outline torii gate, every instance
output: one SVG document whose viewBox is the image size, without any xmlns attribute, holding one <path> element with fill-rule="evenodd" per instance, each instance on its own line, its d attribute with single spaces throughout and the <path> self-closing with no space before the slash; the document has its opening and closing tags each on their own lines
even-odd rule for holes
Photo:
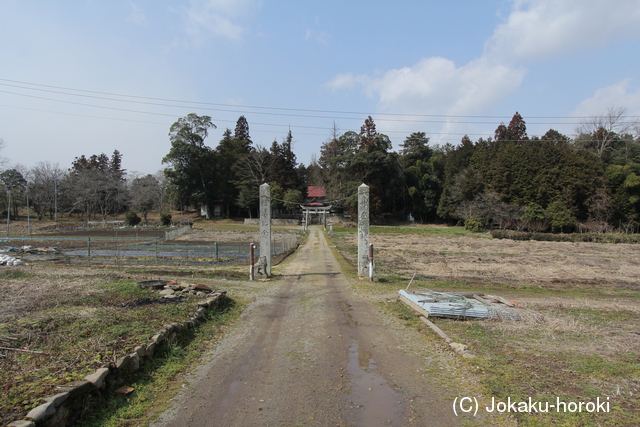
<svg viewBox="0 0 640 427">
<path fill-rule="evenodd" d="M 331 205 L 325 206 L 311 206 L 299 205 L 303 212 L 303 231 L 306 232 L 308 227 L 309 221 L 309 214 L 315 214 L 322 215 L 324 228 L 326 231 L 327 215 L 332 207 Z"/>
</svg>

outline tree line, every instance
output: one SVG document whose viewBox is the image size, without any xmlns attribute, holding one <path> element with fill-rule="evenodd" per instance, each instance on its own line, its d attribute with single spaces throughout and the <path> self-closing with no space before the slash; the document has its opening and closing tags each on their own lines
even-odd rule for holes
<svg viewBox="0 0 640 427">
<path fill-rule="evenodd" d="M 380 221 L 405 218 L 409 214 L 420 222 L 437 222 L 458 223 L 477 231 L 493 228 L 539 231 L 609 231 L 616 228 L 626 231 L 637 230 L 640 219 L 640 144 L 638 123 L 628 119 L 623 109 L 611 109 L 605 113 L 582 123 L 573 139 L 551 129 L 542 136 L 528 137 L 525 120 L 516 112 L 508 125 L 498 124 L 493 138 L 481 138 L 474 142 L 465 135 L 458 145 L 431 146 L 425 132 L 414 132 L 402 142 L 399 152 L 390 151 L 389 137 L 377 132 L 372 117 L 367 118 L 359 133 L 350 131 L 340 135 L 336 131 L 322 146 L 318 163 L 310 166 L 316 179 L 323 182 L 332 199 L 345 200 L 344 208 L 353 212 L 356 206 L 355 192 L 362 181 L 370 186 L 372 214 Z"/>
<path fill-rule="evenodd" d="M 154 175 L 131 177 L 122 168 L 122 155 L 116 150 L 110 157 L 104 154 L 76 157 L 68 170 L 46 162 L 37 163 L 32 169 L 10 168 L 0 174 L 3 190 L 0 203 L 16 217 L 28 194 L 31 209 L 40 220 L 62 211 L 92 221 L 135 209 L 146 223 L 148 211 L 198 208 L 205 216 L 250 217 L 257 213 L 259 184 L 271 183 L 273 208 L 283 215 L 293 213 L 296 205 L 304 201 L 308 184 L 323 185 L 336 213 L 353 215 L 357 208 L 357 187 L 364 182 L 369 186 L 372 219 L 379 222 L 413 219 L 421 223 L 434 222 L 458 223 L 477 231 L 495 228 L 535 231 L 608 231 L 616 228 L 626 231 L 636 230 L 640 221 L 640 143 L 638 123 L 627 117 L 624 109 L 613 109 L 582 123 L 573 139 L 552 129 L 541 136 L 528 136 L 523 116 L 516 112 L 508 124 L 499 124 L 492 138 L 472 140 L 465 135 L 458 144 L 432 145 L 425 132 L 415 132 L 405 138 L 397 152 L 393 150 L 389 137 L 377 131 L 373 117 L 367 117 L 358 132 L 352 130 L 340 133 L 335 125 L 326 141 L 322 144 L 319 157 L 308 165 L 298 163 L 293 148 L 293 136 L 290 130 L 280 143 L 275 139 L 268 149 L 251 141 L 247 119 L 240 115 L 234 130 L 227 129 L 214 149 L 206 143 L 209 131 L 215 127 L 210 117 L 190 114 L 177 120 L 169 130 L 170 149 L 163 159 L 164 170 Z"/>
</svg>

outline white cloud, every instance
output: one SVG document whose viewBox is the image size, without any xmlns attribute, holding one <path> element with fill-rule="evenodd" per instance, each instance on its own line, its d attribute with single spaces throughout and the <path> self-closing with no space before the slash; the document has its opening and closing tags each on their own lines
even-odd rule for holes
<svg viewBox="0 0 640 427">
<path fill-rule="evenodd" d="M 322 45 L 327 46 L 329 45 L 329 41 L 331 37 L 328 33 L 322 32 L 316 32 L 312 30 L 308 29 L 305 35 L 305 39 L 306 41 L 313 40 Z"/>
<path fill-rule="evenodd" d="M 553 58 L 580 49 L 603 45 L 617 40 L 640 37 L 640 0 L 512 0 L 512 10 L 508 17 L 496 27 L 493 34 L 486 42 L 481 56 L 460 66 L 445 57 L 425 57 L 413 65 L 376 73 L 355 75 L 349 72 L 338 75 L 325 85 L 332 90 L 361 88 L 366 96 L 377 99 L 377 108 L 380 113 L 424 114 L 455 116 L 491 114 L 492 109 L 520 87 L 527 71 L 524 67 L 529 62 Z M 583 101 L 584 106 L 598 104 L 597 111 L 588 114 L 600 113 L 613 104 L 620 105 L 624 98 L 627 108 L 638 104 L 638 94 L 627 91 L 628 80 L 604 89 L 591 99 Z M 438 124 L 439 129 L 424 129 L 425 125 L 420 123 L 421 129 L 443 133 L 478 132 L 474 125 L 457 123 L 453 119 L 444 124 Z M 413 131 L 418 125 L 396 122 L 386 128 L 399 131 Z"/>
<path fill-rule="evenodd" d="M 492 37 L 485 43 L 485 55 L 507 62 L 512 61 L 534 61 L 552 58 L 586 48 L 601 46 L 618 39 L 640 37 L 640 2 L 636 0 L 514 0 L 514 7 L 505 22 L 497 26 Z"/>
<path fill-rule="evenodd" d="M 135 25 L 142 25 L 147 22 L 146 21 L 146 16 L 142 10 L 134 3 L 131 0 L 129 3 L 131 8 L 131 12 L 127 20 Z"/>
<path fill-rule="evenodd" d="M 260 2 L 255 0 L 192 0 L 190 6 L 186 12 L 186 29 L 188 34 L 193 41 L 198 44 L 203 42 L 211 36 L 226 38 L 232 40 L 240 40 L 246 31 L 246 27 L 236 21 L 244 22 L 251 14 L 255 10 L 260 7 Z"/>
<path fill-rule="evenodd" d="M 413 66 L 390 70 L 378 78 L 369 79 L 365 90 L 379 96 L 379 108 L 384 111 L 407 112 L 437 112 L 444 114 L 456 115 L 477 113 L 492 107 L 504 97 L 519 86 L 525 71 L 498 64 L 484 58 L 471 61 L 464 66 L 458 67 L 450 60 L 438 57 L 423 59 Z M 360 81 L 367 81 L 362 77 Z"/>
<path fill-rule="evenodd" d="M 355 75 L 348 73 L 338 76 L 326 85 L 333 90 L 361 87 L 368 96 L 379 99 L 377 107 L 380 112 L 423 115 L 445 115 L 452 116 L 485 114 L 505 97 L 519 87 L 525 73 L 524 69 L 510 68 L 484 58 L 476 59 L 458 68 L 451 60 L 439 57 L 423 58 L 414 66 L 390 70 L 379 76 Z M 432 130 L 439 133 L 460 132 L 473 132 L 473 128 L 448 122 Z M 384 125 L 385 131 L 412 131 L 413 124 L 400 122 L 391 122 Z M 424 130 L 425 124 L 419 124 L 420 130 Z"/>
<path fill-rule="evenodd" d="M 610 108 L 625 108 L 628 115 L 635 116 L 640 116 L 640 87 L 634 91 L 630 89 L 631 79 L 627 78 L 617 83 L 597 90 L 592 97 L 583 100 L 574 111 L 572 115 L 580 117 L 589 116 L 594 116 L 603 114 Z"/>
</svg>

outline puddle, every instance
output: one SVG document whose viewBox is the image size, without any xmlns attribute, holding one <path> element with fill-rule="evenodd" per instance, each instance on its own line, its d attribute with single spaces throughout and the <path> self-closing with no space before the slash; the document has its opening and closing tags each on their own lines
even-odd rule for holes
<svg viewBox="0 0 640 427">
<path fill-rule="evenodd" d="M 338 303 L 345 317 L 346 322 L 344 324 L 352 327 L 356 327 L 358 324 L 353 318 L 352 314 L 349 312 L 352 310 L 350 305 L 344 301 L 340 300 Z"/>
<path fill-rule="evenodd" d="M 349 349 L 349 360 L 347 364 L 347 371 L 350 375 L 351 389 L 350 393 L 345 396 L 347 400 L 347 410 L 345 416 L 347 420 L 357 426 L 376 426 L 389 425 L 398 426 L 407 424 L 408 412 L 402 401 L 402 394 L 392 389 L 381 375 L 377 373 L 377 366 L 370 352 L 359 349 L 357 344 L 353 343 Z"/>
</svg>

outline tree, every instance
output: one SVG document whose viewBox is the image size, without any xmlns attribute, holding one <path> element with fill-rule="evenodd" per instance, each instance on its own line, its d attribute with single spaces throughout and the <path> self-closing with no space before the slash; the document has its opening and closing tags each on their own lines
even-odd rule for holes
<svg viewBox="0 0 640 427">
<path fill-rule="evenodd" d="M 401 202 L 403 191 L 403 171 L 398 159 L 398 154 L 375 150 L 371 152 L 361 150 L 355 154 L 348 168 L 351 178 L 347 188 L 352 190 L 347 194 L 354 194 L 353 189 L 362 183 L 367 184 L 370 188 L 370 208 L 372 216 L 380 218 L 386 214 L 397 214 L 401 212 L 403 207 Z M 355 201 L 349 201 L 351 210 L 355 211 Z"/>
<path fill-rule="evenodd" d="M 368 116 L 361 128 L 361 130 L 358 139 L 358 151 L 364 151 L 368 152 L 381 151 L 386 153 L 391 147 L 391 142 L 387 136 L 383 134 L 379 134 L 376 129 L 376 126 L 371 116 Z"/>
<path fill-rule="evenodd" d="M 55 206 L 57 197 L 55 193 L 59 183 L 65 180 L 66 176 L 65 172 L 61 169 L 57 163 L 53 164 L 46 161 L 37 163 L 27 172 L 29 198 L 31 207 L 37 216 L 38 220 L 42 220 L 47 212 L 52 220 L 54 216 Z"/>
<path fill-rule="evenodd" d="M 549 222 L 553 232 L 559 232 L 573 228 L 576 223 L 576 219 L 568 208 L 560 201 L 554 201 L 546 208 L 545 215 Z"/>
<path fill-rule="evenodd" d="M 604 113 L 582 121 L 580 125 L 576 130 L 577 135 L 576 144 L 579 148 L 593 151 L 602 159 L 607 152 L 615 150 L 624 144 L 622 136 L 638 126 L 638 122 L 630 120 L 626 113 L 626 109 L 621 107 L 611 107 Z"/>
<path fill-rule="evenodd" d="M 1 168 L 6 164 L 7 164 L 9 160 L 7 158 L 0 156 L 0 168 Z M 1 138 L 0 139 L 0 150 L 2 150 L 3 149 L 5 145 L 5 141 Z"/>
<path fill-rule="evenodd" d="M 437 210 L 437 215 L 441 218 L 447 221 L 457 221 L 458 217 L 457 212 L 459 204 L 465 201 L 471 201 L 477 193 L 484 190 L 484 185 L 478 172 L 471 169 L 470 166 L 471 160 L 476 150 L 480 150 L 485 149 L 485 141 L 481 140 L 475 145 L 472 142 L 469 137 L 465 135 L 458 146 L 448 145 L 443 146 L 444 167 L 442 191 Z"/>
<path fill-rule="evenodd" d="M 150 211 L 160 206 L 160 200 L 162 196 L 162 191 L 158 180 L 153 175 L 149 174 L 143 177 L 134 179 L 131 183 L 130 190 L 131 204 L 134 209 L 142 213 L 144 222 L 147 223 L 147 216 Z"/>
<path fill-rule="evenodd" d="M 428 146 L 429 140 L 424 132 L 415 132 L 408 136 L 401 145 L 400 162 L 403 167 L 408 198 L 407 207 L 412 215 L 421 222 L 435 219 L 437 206 L 441 191 L 441 183 L 437 175 L 437 162 L 432 158 L 434 151 Z"/>
<path fill-rule="evenodd" d="M 495 130 L 495 140 L 498 141 L 513 142 L 522 143 L 528 140 L 526 129 L 526 123 L 520 114 L 517 111 L 512 118 L 508 126 L 502 124 Z"/>
<path fill-rule="evenodd" d="M 14 218 L 18 216 L 17 204 L 15 202 L 15 196 L 18 191 L 25 188 L 27 183 L 21 172 L 14 168 L 0 173 L 0 181 L 2 184 L 7 195 L 7 216 L 11 216 L 10 207 L 13 206 L 14 210 L 13 214 Z"/>
<path fill-rule="evenodd" d="M 272 164 L 274 159 L 270 152 L 265 148 L 257 144 L 255 148 L 251 151 L 243 158 L 239 161 L 237 171 L 237 181 L 236 185 L 239 187 L 250 185 L 257 187 L 262 184 L 271 181 Z"/>
<path fill-rule="evenodd" d="M 229 128 L 224 132 L 223 137 L 216 148 L 218 163 L 217 180 L 219 188 L 219 196 L 225 207 L 226 216 L 230 216 L 232 206 L 234 206 L 239 192 L 239 183 L 241 163 L 254 149 L 250 140 L 248 124 L 242 115 L 237 122 L 235 134 L 233 136 Z"/>
<path fill-rule="evenodd" d="M 529 230 L 538 232 L 547 229 L 545 210 L 538 203 L 532 203 L 525 207 L 523 214 L 520 219 L 523 223 L 524 227 Z"/>
<path fill-rule="evenodd" d="M 242 145 L 247 146 L 251 145 L 252 143 L 249 132 L 249 126 L 247 121 L 244 115 L 241 115 L 237 121 L 235 129 L 234 137 L 237 141 L 241 142 Z"/>
<path fill-rule="evenodd" d="M 300 184 L 298 177 L 296 156 L 292 149 L 292 143 L 293 139 L 290 129 L 286 138 L 281 144 L 274 140 L 270 150 L 273 160 L 271 166 L 270 176 L 272 181 L 276 183 L 283 189 L 296 189 Z"/>
<path fill-rule="evenodd" d="M 171 145 L 169 153 L 161 161 L 170 165 L 165 171 L 166 177 L 176 188 L 187 203 L 194 206 L 200 204 L 204 205 L 208 220 L 210 211 L 209 206 L 215 200 L 216 178 L 216 159 L 215 152 L 209 147 L 205 145 L 204 141 L 208 135 L 208 130 L 215 127 L 209 116 L 200 116 L 193 113 L 179 119 L 171 126 L 169 134 Z"/>
<path fill-rule="evenodd" d="M 68 182 L 66 184 L 73 199 L 73 209 L 86 213 L 87 220 L 90 220 L 91 214 L 97 213 L 101 215 L 103 222 L 106 222 L 107 216 L 123 208 L 128 196 L 124 177 L 126 172 L 121 169 L 121 154 L 115 149 L 111 159 L 104 153 L 87 158 L 83 155 L 75 158 L 70 170 Z"/>
<path fill-rule="evenodd" d="M 285 209 L 290 213 L 294 211 L 298 205 L 304 203 L 304 198 L 302 192 L 298 190 L 294 189 L 290 189 L 285 192 L 284 197 L 285 205 Z"/>
<path fill-rule="evenodd" d="M 329 198 L 335 200 L 342 200 L 349 195 L 347 188 L 348 182 L 352 179 L 348 167 L 352 160 L 357 148 L 358 142 L 358 133 L 349 131 L 339 136 L 335 122 L 331 132 L 331 137 L 321 145 L 321 155 L 318 160 L 318 164 L 321 169 L 322 183 Z M 314 182 L 314 184 L 320 184 L 320 182 Z"/>
<path fill-rule="evenodd" d="M 259 203 L 259 186 L 246 185 L 241 187 L 238 197 L 237 202 L 238 206 L 242 209 L 246 210 L 250 218 L 252 218 L 252 212 L 258 207 Z"/>
</svg>

